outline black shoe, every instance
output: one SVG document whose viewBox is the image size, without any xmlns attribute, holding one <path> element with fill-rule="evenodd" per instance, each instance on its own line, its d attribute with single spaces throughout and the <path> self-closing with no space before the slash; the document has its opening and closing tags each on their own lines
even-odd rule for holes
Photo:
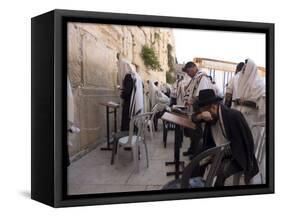
<svg viewBox="0 0 281 217">
<path fill-rule="evenodd" d="M 183 156 L 195 155 L 194 154 L 194 152 L 193 151 L 189 149 L 188 151 L 184 152 L 183 151 Z"/>
</svg>

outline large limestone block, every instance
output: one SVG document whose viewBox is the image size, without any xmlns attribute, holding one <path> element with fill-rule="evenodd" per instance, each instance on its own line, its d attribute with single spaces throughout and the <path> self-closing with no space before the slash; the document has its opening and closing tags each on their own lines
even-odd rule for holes
<svg viewBox="0 0 281 217">
<path fill-rule="evenodd" d="M 112 101 L 119 102 L 119 96 L 117 96 L 115 91 L 104 90 L 89 88 L 83 88 L 81 92 L 82 96 L 81 97 L 80 116 L 81 128 L 82 129 L 81 134 L 81 148 L 84 149 L 90 147 L 94 147 L 105 140 L 106 136 L 106 110 L 105 106 L 100 105 L 101 102 L 105 102 Z M 114 129 L 114 117 L 112 113 L 109 117 L 110 129 L 111 133 Z M 118 127 L 120 124 L 119 111 L 117 111 L 117 115 Z"/>
<path fill-rule="evenodd" d="M 117 71 L 116 56 L 116 52 L 107 46 L 100 40 L 93 37 L 89 34 L 85 34 L 83 38 L 83 69 L 85 84 L 87 86 L 92 86 L 96 88 L 110 89 L 112 90 L 116 87 Z"/>
<path fill-rule="evenodd" d="M 116 89 L 117 75 L 117 61 L 116 54 L 121 53 L 124 58 L 138 66 L 138 70 L 141 77 L 144 82 L 149 79 L 166 82 L 166 71 L 168 70 L 167 59 L 167 44 L 175 45 L 173 35 L 171 29 L 131 26 L 125 26 L 83 23 L 70 23 L 68 26 L 68 70 L 73 89 L 75 102 L 75 124 L 81 129 L 81 133 L 72 139 L 74 145 L 70 148 L 70 154 L 73 155 L 91 147 L 95 147 L 106 140 L 106 119 L 105 108 L 99 105 L 100 102 L 113 101 L 120 102 L 119 93 Z M 144 44 L 151 46 L 155 49 L 163 71 L 156 71 L 148 70 L 141 57 L 141 51 Z M 120 117 L 121 109 L 119 109 L 117 117 L 118 119 L 118 129 L 120 129 Z M 113 116 L 110 116 L 111 130 L 113 130 Z"/>
<path fill-rule="evenodd" d="M 145 45 L 146 41 L 144 32 L 138 27 L 130 27 L 129 30 L 131 32 L 133 41 L 133 60 L 132 62 L 137 65 L 142 65 L 143 63 L 142 59 L 141 58 L 141 51 L 143 46 Z"/>
<path fill-rule="evenodd" d="M 105 44 L 109 47 L 114 50 L 120 50 L 122 47 L 122 40 L 123 34 L 121 29 L 120 27 L 122 26 L 110 25 L 104 25 L 100 24 L 100 30 L 103 35 L 103 38 L 102 38 Z"/>
<path fill-rule="evenodd" d="M 80 31 L 76 24 L 72 23 L 68 23 L 68 70 L 68 74 L 70 78 L 73 87 L 78 87 L 81 83 L 81 73 L 82 55 L 81 42 L 80 44 L 81 38 L 81 36 Z"/>
<path fill-rule="evenodd" d="M 119 51 L 123 54 L 122 55 L 126 57 L 127 59 L 128 60 L 132 62 L 133 60 L 133 38 L 131 32 L 129 31 L 127 26 L 126 26 L 122 28 L 123 30 L 122 45 L 122 49 Z"/>
</svg>

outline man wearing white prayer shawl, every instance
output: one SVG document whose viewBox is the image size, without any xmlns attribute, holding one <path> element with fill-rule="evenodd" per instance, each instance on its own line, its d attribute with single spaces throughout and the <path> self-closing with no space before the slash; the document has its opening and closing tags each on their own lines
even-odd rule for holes
<svg viewBox="0 0 281 217">
<path fill-rule="evenodd" d="M 198 96 L 200 91 L 204 89 L 212 89 L 215 91 L 212 83 L 208 76 L 205 72 L 199 71 L 195 63 L 191 62 L 188 62 L 184 67 L 182 70 L 190 77 L 191 77 L 190 81 L 185 87 L 185 94 L 184 98 L 186 107 L 187 105 L 190 109 L 190 111 L 193 111 L 192 104 L 193 106 L 194 102 Z"/>
<path fill-rule="evenodd" d="M 240 70 L 239 76 L 233 84 L 233 93 L 232 98 L 234 103 L 233 107 L 241 112 L 244 116 L 252 132 L 255 142 L 259 132 L 252 126 L 256 123 L 265 122 L 265 99 L 266 95 L 265 90 L 265 85 L 262 79 L 258 73 L 258 66 L 250 59 L 245 60 L 245 65 L 241 72 Z M 259 165 L 262 176 L 264 180 L 261 182 L 265 182 L 265 148 L 263 154 L 261 165 Z M 254 182 L 257 182 L 254 177 Z"/>
<path fill-rule="evenodd" d="M 129 123 L 130 117 L 129 119 L 130 100 L 133 84 L 130 74 L 134 71 L 132 66 L 131 63 L 123 58 L 122 57 L 120 53 L 117 53 L 117 66 L 118 70 L 117 75 L 117 88 L 122 91 L 121 92 L 121 99 L 120 104 L 122 104 L 122 109 L 121 118 L 122 116 L 121 123 L 121 131 L 127 131 L 129 128 Z M 128 76 L 126 78 L 126 75 L 130 75 Z"/>
<path fill-rule="evenodd" d="M 170 102 L 170 98 L 158 88 L 156 90 L 156 95 L 155 93 L 156 99 L 156 104 L 158 104 L 158 111 L 163 111 L 168 105 L 169 107 Z"/>
<path fill-rule="evenodd" d="M 153 111 L 152 110 L 156 103 L 156 96 L 157 88 L 152 80 L 149 80 L 148 83 L 148 90 L 149 106 L 149 111 Z"/>
<path fill-rule="evenodd" d="M 72 145 L 70 134 L 76 133 L 80 132 L 80 129 L 74 126 L 74 99 L 71 85 L 68 75 L 67 78 L 67 129 L 69 134 L 68 136 L 68 140 L 67 145 Z M 69 153 L 68 146 L 67 148 L 67 152 L 63 154 L 65 154 L 66 165 L 69 166 L 70 164 Z"/>
<path fill-rule="evenodd" d="M 138 115 L 144 112 L 144 100 L 143 87 L 143 83 L 138 73 L 132 70 L 131 76 L 132 76 L 134 84 L 131 97 L 130 104 L 130 116 L 131 118 L 136 115 Z"/>
<path fill-rule="evenodd" d="M 205 72 L 199 71 L 198 67 L 197 66 L 194 62 L 188 62 L 182 69 L 182 71 L 186 73 L 191 79 L 189 83 L 184 87 L 184 91 L 185 95 L 184 94 L 185 106 L 190 110 L 188 111 L 192 112 L 197 109 L 195 108 L 194 107 L 194 103 L 197 99 L 200 91 L 206 89 L 212 89 L 215 91 L 212 83 L 208 76 Z M 186 137 L 190 137 L 190 141 L 191 140 L 189 149 L 185 152 L 183 152 L 184 157 L 185 156 L 190 156 L 190 160 L 191 159 L 200 151 L 199 148 L 199 144 L 200 140 L 202 137 L 202 132 L 201 123 L 197 123 L 195 131 L 187 128 L 184 129 L 184 133 Z"/>
<path fill-rule="evenodd" d="M 80 131 L 80 129 L 74 126 L 74 99 L 71 84 L 68 76 L 67 78 L 67 125 L 69 132 L 74 133 L 79 133 Z"/>
<path fill-rule="evenodd" d="M 158 105 L 158 111 L 163 111 L 170 103 L 170 99 L 162 92 L 160 90 L 154 83 L 153 81 L 149 81 L 149 91 L 150 107 L 151 111 L 150 109 L 151 112 L 153 108 L 157 103 Z"/>
<path fill-rule="evenodd" d="M 234 103 L 235 108 L 241 112 L 245 117 L 250 127 L 257 122 L 265 122 L 265 85 L 262 79 L 259 75 L 257 66 L 251 59 L 247 59 L 245 65 L 243 69 L 239 74 L 239 78 L 238 78 L 236 83 L 233 84 L 233 94 L 232 98 Z"/>
<path fill-rule="evenodd" d="M 74 120 L 74 101 L 73 96 L 72 89 L 69 78 L 68 77 L 67 75 L 67 114 L 68 128 L 70 128 L 72 124 L 73 126 Z"/>
<path fill-rule="evenodd" d="M 129 129 L 129 123 L 132 116 L 143 113 L 144 109 L 144 101 L 143 88 L 143 84 L 141 79 L 137 72 L 134 70 L 132 64 L 126 62 L 125 61 L 124 66 L 127 70 L 127 74 L 125 76 L 123 80 L 122 87 L 121 98 L 123 99 L 122 108 L 122 110 L 121 131 L 128 131 Z"/>
<path fill-rule="evenodd" d="M 155 131 L 157 131 L 157 125 L 158 117 L 159 119 L 162 115 L 161 111 L 162 113 L 170 104 L 170 98 L 165 95 L 155 84 L 156 83 L 150 80 L 148 82 L 149 87 L 149 91 L 148 96 L 149 94 L 150 107 L 150 111 L 152 111 L 156 112 L 156 115 L 154 117 L 154 121 L 153 119 Z M 156 109 L 158 110 L 153 110 Z M 156 106 L 157 104 L 157 108 Z"/>
<path fill-rule="evenodd" d="M 118 61 L 117 62 L 118 73 L 117 74 L 117 84 L 121 90 L 123 87 L 123 81 L 125 77 L 126 74 L 130 73 L 131 67 L 131 66 L 130 62 L 122 58 L 121 59 L 121 54 L 119 53 L 118 52 L 117 57 Z"/>
<path fill-rule="evenodd" d="M 165 94 L 166 96 L 170 97 L 171 91 L 171 86 L 169 84 L 161 82 L 160 88 L 159 88 L 161 92 Z"/>
<path fill-rule="evenodd" d="M 232 102 L 233 96 L 233 94 L 236 94 L 236 91 L 234 91 L 234 88 L 237 88 L 239 79 L 240 71 L 242 71 L 242 70 L 244 66 L 244 62 L 239 62 L 236 67 L 235 74 L 232 78 L 228 83 L 226 87 L 226 90 L 224 102 L 225 105 L 230 108 L 230 107 L 235 108 L 235 106 Z"/>
</svg>

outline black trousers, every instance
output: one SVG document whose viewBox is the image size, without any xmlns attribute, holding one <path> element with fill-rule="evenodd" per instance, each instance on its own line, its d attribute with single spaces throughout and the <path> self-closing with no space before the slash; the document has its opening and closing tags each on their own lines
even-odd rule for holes
<svg viewBox="0 0 281 217">
<path fill-rule="evenodd" d="M 190 138 L 191 144 L 190 142 L 189 152 L 192 154 L 196 155 L 201 152 L 202 148 L 200 144 L 200 140 L 202 139 L 203 134 L 200 122 L 199 124 L 196 124 L 196 129 L 192 130 L 194 129 L 185 128 L 184 130 L 184 134 L 185 136 Z"/>
<path fill-rule="evenodd" d="M 237 162 L 233 157 L 232 155 L 230 146 L 229 146 L 224 149 L 224 153 L 223 154 L 224 156 L 220 164 L 217 174 L 217 178 L 215 183 L 215 187 L 224 186 L 225 184 L 225 180 L 232 175 L 233 175 L 243 170 Z M 208 165 L 212 163 L 212 158 L 210 161 L 206 162 L 206 163 L 196 167 L 192 173 L 191 177 L 203 177 L 206 169 Z"/>
<path fill-rule="evenodd" d="M 153 119 L 154 124 L 154 128 L 157 133 L 158 127 L 158 119 L 161 118 L 166 111 L 166 110 L 158 112 L 157 112 L 154 117 L 154 121 Z"/>
<path fill-rule="evenodd" d="M 238 163 L 237 163 L 235 159 L 230 158 L 227 158 L 223 159 L 217 174 L 217 178 L 215 183 L 215 187 L 224 186 L 225 182 L 226 179 L 232 175 L 233 175 L 241 171 L 242 171 L 242 169 Z"/>
<path fill-rule="evenodd" d="M 129 113 L 130 107 L 130 101 L 125 101 L 124 99 L 122 111 L 121 124 L 121 131 L 129 131 L 130 117 Z"/>
<path fill-rule="evenodd" d="M 172 107 L 172 106 L 177 104 L 177 98 L 171 97 L 170 100 L 171 98 L 170 103 L 170 107 Z"/>
</svg>

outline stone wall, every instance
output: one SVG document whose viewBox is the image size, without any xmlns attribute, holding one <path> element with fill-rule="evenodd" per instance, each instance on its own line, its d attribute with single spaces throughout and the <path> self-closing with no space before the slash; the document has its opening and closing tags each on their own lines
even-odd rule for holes
<svg viewBox="0 0 281 217">
<path fill-rule="evenodd" d="M 150 79 L 166 82 L 166 71 L 168 71 L 167 50 L 167 45 L 170 44 L 174 47 L 175 44 L 172 30 L 165 28 L 156 28 L 132 26 L 105 25 L 99 24 L 77 23 L 68 23 L 68 74 L 72 85 L 75 103 L 75 125 L 81 129 L 81 133 L 70 138 L 73 144 L 70 148 L 70 155 L 72 156 L 95 147 L 106 139 L 106 121 L 105 108 L 98 103 L 102 102 L 111 101 L 120 102 L 119 93 L 116 88 L 117 84 L 117 53 L 121 53 L 124 58 L 138 66 L 138 71 L 144 81 Z M 147 44 L 154 48 L 157 55 L 163 71 L 153 71 L 146 68 L 141 57 L 142 46 Z M 118 125 L 120 125 L 120 112 L 118 118 Z M 173 49 L 173 56 L 176 50 Z"/>
</svg>

